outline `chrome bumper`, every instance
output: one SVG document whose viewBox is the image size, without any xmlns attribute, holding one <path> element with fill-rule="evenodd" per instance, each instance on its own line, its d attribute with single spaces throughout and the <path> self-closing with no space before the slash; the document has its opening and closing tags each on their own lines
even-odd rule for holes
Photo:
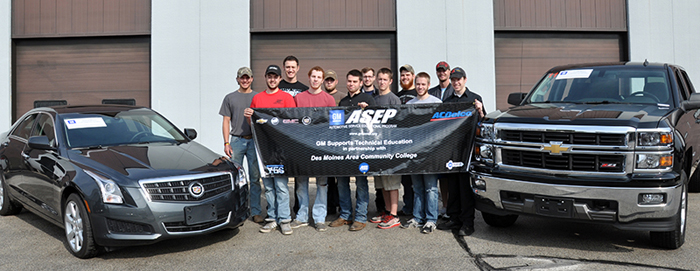
<svg viewBox="0 0 700 271">
<path fill-rule="evenodd" d="M 486 174 L 472 172 L 471 185 L 478 201 L 490 201 L 496 209 L 519 213 L 540 215 L 533 199 L 527 199 L 515 201 L 501 198 L 501 191 L 506 191 L 545 197 L 569 199 L 573 200 L 573 206 L 571 212 L 571 218 L 575 219 L 602 222 L 610 222 L 629 223 L 638 220 L 650 220 L 671 218 L 678 213 L 682 190 L 681 185 L 670 187 L 616 187 L 582 186 L 540 183 L 499 178 Z M 643 193 L 662 193 L 666 195 L 666 203 L 647 205 L 639 204 L 639 195 Z M 598 210 L 584 202 L 586 200 L 597 200 L 614 201 L 618 203 L 617 210 Z M 476 189 L 474 183 L 477 179 L 485 182 L 485 189 Z"/>
</svg>

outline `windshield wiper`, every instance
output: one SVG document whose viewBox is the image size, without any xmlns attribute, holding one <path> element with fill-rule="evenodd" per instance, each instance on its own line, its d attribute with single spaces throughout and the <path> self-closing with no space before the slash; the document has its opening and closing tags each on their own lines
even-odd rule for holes
<svg viewBox="0 0 700 271">
<path fill-rule="evenodd" d="M 591 101 L 581 102 L 584 104 L 621 104 L 624 102 L 614 101 L 604 100 L 602 101 Z"/>
<path fill-rule="evenodd" d="M 89 146 L 73 148 L 73 149 L 78 150 L 85 150 L 100 149 L 104 149 L 105 147 L 101 145 L 92 145 L 94 146 Z"/>
</svg>

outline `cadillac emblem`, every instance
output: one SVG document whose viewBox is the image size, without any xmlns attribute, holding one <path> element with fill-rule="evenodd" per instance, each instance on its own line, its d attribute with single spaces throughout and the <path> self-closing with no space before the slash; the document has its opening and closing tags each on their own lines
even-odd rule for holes
<svg viewBox="0 0 700 271">
<path fill-rule="evenodd" d="M 189 192 L 193 197 L 198 198 L 199 198 L 204 195 L 204 188 L 202 184 L 198 182 L 194 181 L 196 182 L 192 182 L 189 186 Z"/>
</svg>

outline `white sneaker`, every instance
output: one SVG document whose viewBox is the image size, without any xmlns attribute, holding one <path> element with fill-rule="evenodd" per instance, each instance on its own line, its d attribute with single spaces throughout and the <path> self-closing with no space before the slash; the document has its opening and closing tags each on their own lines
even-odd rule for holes
<svg viewBox="0 0 700 271">
<path fill-rule="evenodd" d="M 275 220 L 270 222 L 267 222 L 259 231 L 262 233 L 268 233 L 276 229 L 278 225 Z"/>
</svg>

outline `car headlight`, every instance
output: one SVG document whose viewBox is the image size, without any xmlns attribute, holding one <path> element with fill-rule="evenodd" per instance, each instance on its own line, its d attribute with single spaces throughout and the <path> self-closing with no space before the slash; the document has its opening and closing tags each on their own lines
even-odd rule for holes
<svg viewBox="0 0 700 271">
<path fill-rule="evenodd" d="M 88 170 L 83 171 L 92 178 L 97 183 L 100 188 L 103 203 L 122 204 L 123 202 L 123 196 L 117 184 L 113 181 L 109 179 L 104 178 Z"/>
<path fill-rule="evenodd" d="M 666 146 L 670 145 L 673 141 L 673 135 L 670 131 L 664 132 L 655 132 L 652 131 L 648 132 L 637 132 L 637 142 L 638 146 Z"/>
<path fill-rule="evenodd" d="M 243 168 L 244 167 L 237 167 L 238 172 L 236 180 L 236 186 L 239 188 L 241 188 L 247 184 L 247 180 L 245 172 Z"/>
<path fill-rule="evenodd" d="M 493 141 L 495 138 L 495 134 L 493 124 L 488 124 L 481 122 L 477 127 L 476 136 L 486 141 Z"/>
<path fill-rule="evenodd" d="M 636 168 L 641 169 L 655 169 L 671 167 L 673 163 L 673 154 L 637 154 Z"/>
<path fill-rule="evenodd" d="M 494 157 L 493 150 L 493 146 L 489 144 L 476 144 L 475 153 L 478 160 L 486 162 L 493 162 L 493 155 Z"/>
</svg>

